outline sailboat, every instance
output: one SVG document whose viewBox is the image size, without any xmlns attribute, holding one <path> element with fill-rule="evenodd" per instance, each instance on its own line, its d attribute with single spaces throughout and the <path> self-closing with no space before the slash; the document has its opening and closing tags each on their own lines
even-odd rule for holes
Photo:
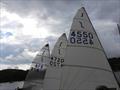
<svg viewBox="0 0 120 90">
<path fill-rule="evenodd" d="M 63 63 L 64 63 L 65 52 L 67 44 L 67 40 L 66 35 L 64 32 L 59 38 L 56 43 L 52 51 L 51 56 L 51 60 L 50 60 L 48 68 L 47 68 L 43 84 L 43 90 L 59 90 L 60 86 L 61 76 L 62 68 L 61 68 Z"/>
<path fill-rule="evenodd" d="M 23 90 L 42 90 L 43 81 L 45 74 L 47 68 L 49 63 L 50 57 L 50 55 L 49 44 L 46 44 L 40 51 L 36 56 L 33 62 L 32 63 L 30 71 L 28 73 L 23 86 Z"/>
<path fill-rule="evenodd" d="M 59 82 L 61 82 L 59 90 L 116 90 L 120 90 L 116 79 L 114 74 L 108 62 L 103 48 L 92 24 L 84 7 L 80 8 L 82 9 L 79 9 L 73 20 L 73 22 L 70 31 L 67 45 L 65 55 L 65 60 L 61 68 L 62 68 L 61 81 Z M 59 89 L 52 89 L 54 90 L 58 90 Z"/>
</svg>

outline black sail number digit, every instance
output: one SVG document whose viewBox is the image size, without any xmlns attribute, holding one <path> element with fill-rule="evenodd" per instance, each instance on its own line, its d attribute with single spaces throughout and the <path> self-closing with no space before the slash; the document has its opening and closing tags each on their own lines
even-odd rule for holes
<svg viewBox="0 0 120 90">
<path fill-rule="evenodd" d="M 88 33 L 89 39 L 89 44 L 91 45 L 95 44 L 93 42 L 93 34 L 92 33 Z"/>
<path fill-rule="evenodd" d="M 74 44 L 76 40 L 75 37 L 76 35 L 74 31 L 72 33 L 71 31 L 70 39 L 70 43 Z"/>
<path fill-rule="evenodd" d="M 88 39 L 88 35 L 87 32 L 83 32 L 83 44 L 88 44 L 88 40 L 86 39 Z"/>
<path fill-rule="evenodd" d="M 77 43 L 80 44 L 82 43 L 82 36 L 81 31 L 77 31 Z"/>
<path fill-rule="evenodd" d="M 93 45 L 94 44 L 93 39 L 94 38 L 92 33 L 84 31 L 73 31 L 72 33 L 71 31 L 70 39 L 70 43 L 73 44 L 78 44 L 81 45 L 79 44 L 88 45 Z"/>
<path fill-rule="evenodd" d="M 73 37 L 77 36 L 76 35 L 74 31 L 71 33 L 72 38 Z"/>
<path fill-rule="evenodd" d="M 76 40 L 75 37 L 70 37 L 70 41 L 73 45 L 74 44 Z"/>
<path fill-rule="evenodd" d="M 52 55 L 50 62 L 50 66 L 55 67 L 61 67 L 64 61 L 64 59 L 53 56 Z"/>
</svg>

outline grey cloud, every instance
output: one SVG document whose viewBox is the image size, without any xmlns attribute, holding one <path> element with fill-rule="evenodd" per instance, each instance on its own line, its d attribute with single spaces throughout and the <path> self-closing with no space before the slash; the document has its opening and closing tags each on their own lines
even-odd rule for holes
<svg viewBox="0 0 120 90">
<path fill-rule="evenodd" d="M 1 1 L 4 5 L 4 6 L 8 11 L 13 12 L 14 12 L 21 15 L 25 17 L 25 16 L 29 15 L 31 11 L 39 10 L 43 7 L 40 6 L 42 6 L 40 2 L 42 0 L 1 0 Z"/>
<path fill-rule="evenodd" d="M 51 28 L 50 31 L 56 34 L 61 34 L 64 32 L 69 32 L 72 21 L 73 18 L 76 12 L 81 6 L 85 6 L 85 7 L 92 22 L 97 21 L 103 20 L 105 23 L 108 19 L 108 21 L 111 21 L 117 24 L 118 23 L 120 22 L 120 1 L 118 0 L 99 0 L 101 1 L 95 0 L 83 0 L 85 1 L 75 0 L 38 0 L 2 0 L 2 3 L 4 3 L 7 10 L 11 12 L 14 12 L 20 15 L 23 15 L 24 17 L 30 14 L 31 14 L 36 18 L 38 18 L 35 20 L 38 20 L 38 27 L 41 22 L 40 23 L 40 19 L 44 20 L 46 22 L 49 20 L 49 16 L 50 17 L 57 21 L 59 21 L 62 23 L 55 24 L 45 23 L 50 26 L 52 26 L 52 30 Z M 119 56 L 119 54 L 115 54 L 120 52 L 117 49 L 116 52 L 112 49 L 111 48 L 115 47 L 119 42 L 118 40 L 119 38 L 115 32 L 114 34 L 115 27 L 117 27 L 118 26 L 113 26 L 113 28 L 111 28 L 110 29 L 111 25 L 108 25 L 109 28 L 108 28 L 104 27 L 104 25 L 99 26 L 95 26 L 94 24 L 92 25 L 96 27 L 95 28 L 98 34 L 100 34 L 100 36 L 99 36 L 103 45 L 103 46 L 106 50 L 106 53 L 110 54 L 108 56 L 113 55 L 111 56 Z M 50 39 L 48 38 L 47 38 L 43 40 L 42 41 L 38 39 L 31 40 L 29 47 L 33 47 L 36 50 L 41 45 L 41 46 L 44 45 L 40 43 L 42 43 Z M 104 33 L 107 33 L 111 35 L 104 36 Z M 111 32 L 107 31 L 109 30 L 114 30 Z M 100 37 L 104 37 L 103 39 Z M 112 40 L 112 41 L 110 40 L 111 38 Z M 49 41 L 52 42 L 52 40 Z M 112 32 L 112 36 L 111 34 Z M 54 42 L 54 39 L 53 40 Z M 38 43 L 35 43 L 36 42 Z M 110 48 L 110 51 L 109 49 Z M 112 54 L 111 53 L 112 51 Z"/>
<path fill-rule="evenodd" d="M 102 1 L 100 4 L 100 9 L 98 9 L 96 17 L 97 15 L 98 19 L 105 19 L 103 20 L 107 19 L 110 19 L 114 21 L 115 22 L 119 22 L 120 18 L 120 1 L 118 0 L 116 0 L 112 1 L 114 0 L 109 0 L 109 2 L 107 1 Z"/>
<path fill-rule="evenodd" d="M 10 55 L 14 55 L 15 56 L 22 52 L 24 49 L 25 48 L 21 46 L 23 45 L 9 45 L 9 43 L 7 44 L 1 43 L 0 46 L 0 57 L 5 57 Z"/>
<path fill-rule="evenodd" d="M 4 28 L 7 29 L 7 28 L 12 29 L 19 28 L 23 28 L 25 26 L 23 24 L 15 21 L 11 21 L 13 22 L 9 22 L 5 24 L 2 26 L 0 27 L 4 29 Z"/>
</svg>

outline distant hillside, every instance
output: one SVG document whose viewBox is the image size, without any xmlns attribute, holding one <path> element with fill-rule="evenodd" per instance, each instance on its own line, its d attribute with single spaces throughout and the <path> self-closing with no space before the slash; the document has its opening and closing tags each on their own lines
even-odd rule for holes
<svg viewBox="0 0 120 90">
<path fill-rule="evenodd" d="M 11 69 L 7 69 L 5 70 L 1 70 L 0 73 L 0 83 L 5 82 L 10 82 L 17 81 L 21 81 L 25 80 L 25 78 L 27 74 L 28 71 L 21 70 Z"/>
<path fill-rule="evenodd" d="M 29 70 L 25 71 L 24 70 L 10 69 L 4 69 L 6 70 L 1 70 L 0 73 L 0 83 L 5 82 L 9 82 L 20 81 L 24 81 L 28 72 L 29 72 Z M 39 78 L 43 79 L 45 75 L 45 70 L 43 71 L 39 71 L 41 74 Z M 37 71 L 36 70 L 36 72 L 37 72 Z"/>
<path fill-rule="evenodd" d="M 111 58 L 109 59 L 108 59 L 111 66 L 114 72 L 115 71 L 120 71 L 120 58 Z"/>
<path fill-rule="evenodd" d="M 11 69 L 7 69 L 5 70 L 1 70 L 0 73 L 0 83 L 5 82 L 9 82 L 20 81 L 24 81 L 29 70 L 25 71 L 23 70 Z M 120 58 L 112 58 L 107 60 L 109 61 L 109 62 L 114 72 L 119 71 L 120 71 Z M 45 74 L 45 70 L 44 72 L 41 72 L 41 77 L 39 78 L 43 79 Z"/>
</svg>

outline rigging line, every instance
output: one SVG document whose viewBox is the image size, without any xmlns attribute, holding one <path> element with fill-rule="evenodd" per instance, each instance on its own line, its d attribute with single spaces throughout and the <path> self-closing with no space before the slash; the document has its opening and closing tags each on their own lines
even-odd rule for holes
<svg viewBox="0 0 120 90">
<path fill-rule="evenodd" d="M 104 70 L 102 71 L 112 72 L 112 71 L 107 69 L 96 67 L 87 66 L 79 65 L 71 65 L 63 64 L 62 67 L 78 67 L 91 69 Z"/>
</svg>

